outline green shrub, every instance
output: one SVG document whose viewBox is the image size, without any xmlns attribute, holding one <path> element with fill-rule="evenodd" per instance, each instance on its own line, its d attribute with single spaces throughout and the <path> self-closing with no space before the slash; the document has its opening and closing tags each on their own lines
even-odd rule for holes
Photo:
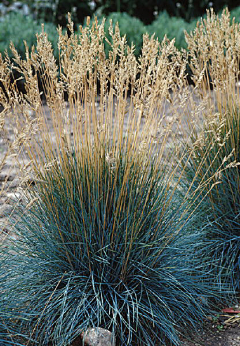
<svg viewBox="0 0 240 346">
<path fill-rule="evenodd" d="M 118 21 L 121 35 L 126 35 L 126 38 L 129 44 L 133 43 L 136 48 L 136 55 L 140 55 L 142 43 L 142 35 L 147 32 L 151 35 L 155 33 L 155 37 L 161 41 L 166 34 L 169 39 L 175 38 L 176 47 L 179 49 L 187 47 L 184 34 L 185 29 L 188 32 L 194 29 L 196 23 L 196 19 L 188 23 L 183 19 L 175 17 L 170 17 L 166 11 L 162 11 L 152 23 L 146 26 L 137 18 L 125 13 L 114 12 L 107 16 L 105 29 L 107 38 L 111 38 L 108 34 L 109 22 L 112 19 L 114 26 Z M 11 40 L 17 49 L 20 55 L 23 55 L 25 51 L 24 44 L 24 39 L 30 47 L 31 46 L 36 43 L 36 33 L 42 32 L 40 22 L 33 20 L 31 16 L 27 17 L 18 13 L 12 13 L 1 19 L 0 24 L 0 52 L 2 53 L 7 49 L 11 57 L 12 55 L 8 47 Z M 50 23 L 45 23 L 45 29 L 53 46 L 56 58 L 58 59 L 57 42 L 57 34 L 55 25 Z M 238 15 L 240 7 L 239 7 L 231 11 L 231 17 L 236 17 L 236 21 L 240 21 L 239 15 Z M 109 47 L 106 43 L 106 52 L 109 52 Z"/>
<path fill-rule="evenodd" d="M 206 9 L 213 7 L 216 12 L 220 11 L 224 6 L 228 6 L 232 10 L 236 5 L 236 0 L 223 0 L 213 1 L 212 3 L 208 0 L 203 0 L 198 2 L 191 0 L 151 0 L 147 1 L 137 0 L 122 0 L 124 1 L 103 0 L 97 1 L 98 6 L 101 6 L 101 9 L 105 15 L 109 15 L 110 12 L 117 11 L 126 12 L 130 15 L 139 18 L 146 24 L 151 23 L 154 19 L 155 11 L 159 12 L 166 11 L 171 16 L 182 18 L 187 21 L 191 21 L 191 19 L 201 17 L 206 11 Z"/>
<path fill-rule="evenodd" d="M 231 13 L 231 18 L 235 17 L 236 22 L 238 22 L 239 24 L 240 20 L 240 6 L 238 7 L 237 7 L 231 10 L 230 15 Z"/>
<path fill-rule="evenodd" d="M 151 35 L 155 33 L 155 37 L 159 39 L 161 41 L 166 34 L 169 39 L 171 39 L 175 38 L 175 44 L 178 49 L 185 48 L 187 47 L 185 39 L 184 31 L 189 31 L 193 29 L 195 27 L 196 21 L 192 21 L 190 24 L 185 21 L 183 19 L 175 17 L 170 17 L 166 11 L 163 12 L 159 14 L 159 15 L 147 28 L 148 33 Z"/>
<path fill-rule="evenodd" d="M 187 46 L 185 39 L 184 31 L 189 31 L 193 30 L 196 24 L 196 20 L 189 23 L 180 18 L 174 17 L 170 17 L 166 11 L 160 13 L 158 17 L 151 24 L 146 26 L 138 19 L 130 16 L 126 13 L 112 13 L 107 17 L 106 22 L 106 33 L 108 32 L 109 22 L 110 18 L 112 20 L 114 25 L 118 22 L 121 35 L 126 35 L 127 42 L 130 44 L 133 42 L 136 47 L 136 55 L 139 56 L 141 51 L 142 43 L 142 38 L 143 34 L 147 33 L 151 35 L 155 34 L 155 38 L 158 38 L 161 42 L 165 35 L 170 39 L 175 38 L 175 46 L 179 49 L 188 47 Z"/>
<path fill-rule="evenodd" d="M 138 57 L 140 55 L 143 39 L 143 34 L 148 33 L 151 35 L 155 33 L 155 37 L 161 41 L 166 34 L 169 39 L 176 38 L 176 45 L 179 49 L 187 47 L 184 37 L 184 30 L 188 31 L 195 26 L 195 22 L 188 24 L 182 19 L 171 17 L 164 11 L 151 25 L 145 26 L 139 19 L 130 16 L 126 13 L 111 13 L 106 19 L 105 30 L 107 39 L 111 39 L 108 32 L 111 19 L 114 25 L 118 22 L 121 35 L 126 37 L 129 46 L 132 42 L 135 46 L 135 52 Z M 36 45 L 36 32 L 41 33 L 41 25 L 30 16 L 26 17 L 23 14 L 11 13 L 0 21 L 0 51 L 2 55 L 7 48 L 10 57 L 14 56 L 13 55 L 8 47 L 11 40 L 21 56 L 25 54 L 24 40 L 29 46 Z M 53 46 L 55 58 L 59 59 L 57 47 L 57 31 L 55 25 L 50 23 L 44 23 L 45 29 Z M 105 43 L 106 53 L 108 53 L 110 49 L 109 44 Z M 99 20 L 101 23 L 101 18 Z"/>
<path fill-rule="evenodd" d="M 13 56 L 9 48 L 11 40 L 21 56 L 23 57 L 25 53 L 24 41 L 26 41 L 29 46 L 36 45 L 36 33 L 40 33 L 42 31 L 41 24 L 39 24 L 30 16 L 25 16 L 19 13 L 11 13 L 3 18 L 0 22 L 0 53 L 4 53 L 6 49 L 10 57 Z M 57 35 L 57 31 L 55 25 L 48 23 L 45 24 L 45 29 L 49 36 L 49 39 L 53 45 L 55 56 L 58 57 L 57 50 L 57 41 L 56 39 Z"/>
<path fill-rule="evenodd" d="M 124 12 L 133 17 L 133 16 L 141 20 L 144 24 L 148 24 L 152 22 L 154 18 L 154 13 L 156 10 L 158 6 L 157 6 L 156 2 L 151 0 L 147 2 L 140 0 L 141 1 L 131 0 L 128 1 L 126 0 L 119 1 L 121 0 L 113 1 L 105 0 L 101 0 L 96 3 L 100 7 L 97 9 L 97 13 L 101 12 L 104 16 L 108 16 L 112 13 L 115 12 L 122 13 Z"/>
</svg>

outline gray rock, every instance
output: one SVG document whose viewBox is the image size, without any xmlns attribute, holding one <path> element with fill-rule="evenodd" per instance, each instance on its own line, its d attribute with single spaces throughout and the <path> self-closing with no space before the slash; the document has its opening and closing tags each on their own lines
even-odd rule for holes
<svg viewBox="0 0 240 346">
<path fill-rule="evenodd" d="M 93 346 L 115 346 L 115 339 L 110 331 L 107 330 L 99 327 L 95 328 L 89 328 L 85 331 L 87 332 L 82 333 L 82 338 L 84 342 L 84 345 Z"/>
</svg>

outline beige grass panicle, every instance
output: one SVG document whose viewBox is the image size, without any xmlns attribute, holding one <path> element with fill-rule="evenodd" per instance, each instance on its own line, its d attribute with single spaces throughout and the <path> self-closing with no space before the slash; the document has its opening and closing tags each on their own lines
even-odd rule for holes
<svg viewBox="0 0 240 346">
<path fill-rule="evenodd" d="M 73 30 L 73 24 L 69 18 L 70 37 L 59 28 L 59 65 L 54 57 L 52 47 L 43 28 L 42 33 L 37 36 L 37 46 L 30 49 L 26 45 L 26 59 L 21 58 L 12 44 L 11 48 L 14 56 L 14 68 L 25 80 L 26 94 L 16 93 L 12 84 L 7 87 L 11 101 L 7 107 L 14 112 L 16 131 L 24 133 L 25 147 L 28 153 L 29 158 L 35 165 L 35 173 L 39 172 L 46 157 L 51 161 L 56 159 L 55 147 L 59 160 L 63 151 L 70 150 L 71 146 L 78 150 L 84 146 L 91 148 L 104 142 L 115 144 L 109 149 L 113 156 L 118 156 L 118 151 L 127 146 L 127 150 L 133 152 L 140 149 L 160 145 L 159 156 L 159 161 L 162 159 L 167 140 L 171 134 L 174 121 L 169 124 L 165 120 L 166 104 L 173 105 L 177 103 L 173 92 L 182 90 L 186 82 L 185 68 L 186 63 L 181 54 L 174 46 L 174 41 L 170 41 L 166 38 L 161 42 L 145 34 L 144 38 L 141 57 L 137 59 L 134 54 L 134 46 L 128 47 L 125 37 L 121 37 L 118 26 L 110 26 L 111 43 L 105 38 L 104 27 L 104 21 L 99 24 L 96 18 L 91 25 L 89 20 L 85 28 L 80 27 L 77 35 Z M 46 107 L 42 101 L 38 81 L 39 75 L 41 80 L 46 100 Z M 104 45 L 111 45 L 109 56 L 105 56 Z M 8 58 L 0 65 L 4 65 L 8 62 Z M 69 102 L 64 101 L 67 93 Z M 30 111 L 35 116 L 29 116 Z"/>
<path fill-rule="evenodd" d="M 217 108 L 220 113 L 232 104 L 236 105 L 237 95 L 239 96 L 239 67 L 240 45 L 240 24 L 235 22 L 235 19 L 231 20 L 230 13 L 227 8 L 223 11 L 221 16 L 216 15 L 212 9 L 207 12 L 207 18 L 199 21 L 194 31 L 189 34 L 185 32 L 186 40 L 188 45 L 190 66 L 193 73 L 192 79 L 205 96 L 212 89 L 215 91 L 214 98 Z"/>
</svg>

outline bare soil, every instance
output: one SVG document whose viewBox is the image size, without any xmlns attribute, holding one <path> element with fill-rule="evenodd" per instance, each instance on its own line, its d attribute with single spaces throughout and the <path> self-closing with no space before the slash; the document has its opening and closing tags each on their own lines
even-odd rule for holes
<svg viewBox="0 0 240 346">
<path fill-rule="evenodd" d="M 183 340 L 182 346 L 240 346 L 240 321 L 234 323 L 226 324 L 225 325 L 225 321 L 232 316 L 221 315 L 216 317 L 216 321 L 210 321 L 206 322 L 203 330 L 198 332 L 200 333 L 193 337 L 192 336 L 192 340 Z"/>
</svg>

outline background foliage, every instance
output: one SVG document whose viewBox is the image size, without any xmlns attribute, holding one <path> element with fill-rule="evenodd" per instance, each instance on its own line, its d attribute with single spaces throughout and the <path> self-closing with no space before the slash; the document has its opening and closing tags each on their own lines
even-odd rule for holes
<svg viewBox="0 0 240 346">
<path fill-rule="evenodd" d="M 125 12 L 132 16 L 139 18 L 144 24 L 151 24 L 158 14 L 166 10 L 169 15 L 181 18 L 189 22 L 193 19 L 205 14 L 206 10 L 212 7 L 217 13 L 227 6 L 231 10 L 240 5 L 239 2 L 235 0 L 215 0 L 211 1 L 207 0 L 202 0 L 197 2 L 192 0 L 151 0 L 147 1 L 141 0 L 85 0 L 81 1 L 75 0 L 33 0 L 22 0 L 17 2 L 13 0 L 4 0 L 0 10 L 3 6 L 10 10 L 16 10 L 21 4 L 27 5 L 36 18 L 43 20 L 52 22 L 56 24 L 67 25 L 67 13 L 71 12 L 75 22 L 83 23 L 85 16 L 91 16 L 96 10 L 98 14 L 107 16 L 113 12 Z M 15 3 L 17 3 L 17 7 L 13 7 Z"/>
<path fill-rule="evenodd" d="M 0 52 L 3 54 L 6 49 L 8 52 L 10 57 L 12 57 L 12 53 L 9 47 L 10 42 L 12 42 L 22 57 L 25 53 L 25 48 L 24 41 L 26 41 L 29 46 L 36 45 L 36 33 L 40 33 L 42 31 L 41 24 L 35 20 L 30 16 L 25 16 L 20 13 L 9 13 L 0 23 Z M 44 27 L 49 36 L 49 38 L 53 45 L 55 52 L 56 57 L 57 55 L 57 39 L 56 41 L 57 31 L 55 25 L 51 23 L 45 23 Z"/>
<path fill-rule="evenodd" d="M 37 1 L 33 2 L 25 0 L 28 5 L 33 15 L 24 15 L 24 11 L 14 7 L 13 6 L 11 11 L 5 13 L 4 17 L 0 17 L 0 53 L 4 53 L 12 40 L 20 55 L 24 55 L 24 40 L 26 40 L 29 46 L 36 44 L 36 33 L 41 32 L 41 23 L 45 21 L 45 30 L 48 34 L 54 50 L 56 59 L 58 60 L 56 23 L 64 27 L 67 21 L 67 12 L 71 12 L 73 20 L 77 23 L 84 23 L 86 16 L 94 14 L 93 8 L 99 20 L 106 16 L 106 24 L 105 29 L 107 38 L 109 38 L 108 30 L 111 19 L 115 25 L 118 21 L 121 34 L 125 35 L 129 45 L 133 42 L 136 48 L 135 54 L 139 56 L 142 44 L 142 35 L 147 32 L 151 35 L 154 34 L 161 41 L 166 34 L 169 39 L 175 38 L 175 44 L 178 49 L 187 47 L 184 35 L 184 31 L 190 32 L 196 25 L 197 19 L 193 19 L 191 22 L 187 22 L 180 14 L 180 9 L 176 10 L 175 2 L 170 2 L 161 13 L 156 10 L 154 15 L 148 25 L 144 24 L 145 20 L 139 16 L 135 8 L 137 6 L 134 1 L 121 2 L 121 12 L 117 12 L 116 3 L 112 1 L 96 2 L 95 8 L 90 6 L 89 1 L 82 2 L 70 1 L 65 2 L 59 1 Z M 240 6 L 231 11 L 231 18 L 235 17 L 236 21 L 240 21 Z M 75 30 L 78 31 L 78 25 L 75 25 Z M 13 56 L 8 49 L 9 57 Z M 106 53 L 109 48 L 106 44 Z M 161 1 L 161 8 L 164 8 Z M 80 8 L 78 4 L 82 4 Z"/>
</svg>

